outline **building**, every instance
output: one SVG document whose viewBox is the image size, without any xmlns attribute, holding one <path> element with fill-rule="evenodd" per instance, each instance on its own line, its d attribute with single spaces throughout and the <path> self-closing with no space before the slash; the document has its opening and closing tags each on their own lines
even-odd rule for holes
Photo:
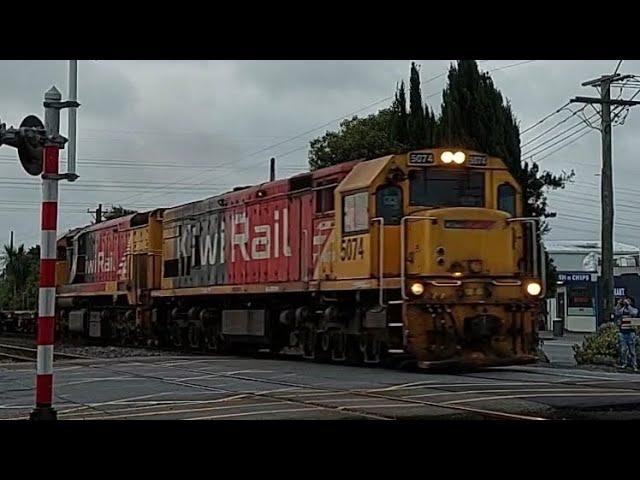
<svg viewBox="0 0 640 480">
<path fill-rule="evenodd" d="M 598 295 L 600 280 L 601 250 L 599 241 L 545 241 L 546 248 L 558 271 L 558 281 L 556 298 L 548 301 L 549 314 L 548 319 L 549 324 L 547 328 L 552 329 L 552 322 L 554 318 L 563 320 L 565 330 L 572 332 L 594 332 L 598 326 L 606 321 L 599 316 L 601 300 Z M 618 298 L 627 294 L 640 302 L 640 249 L 630 245 L 614 242 L 614 296 Z"/>
</svg>

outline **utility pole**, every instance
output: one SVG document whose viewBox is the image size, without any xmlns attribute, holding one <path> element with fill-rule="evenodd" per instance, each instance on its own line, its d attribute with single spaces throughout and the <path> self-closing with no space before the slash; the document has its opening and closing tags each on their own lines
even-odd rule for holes
<svg viewBox="0 0 640 480">
<path fill-rule="evenodd" d="M 103 213 L 102 204 L 99 204 L 95 211 L 91 210 L 87 210 L 87 213 L 95 213 L 95 222 L 96 224 L 101 222 Z"/>
<path fill-rule="evenodd" d="M 611 100 L 611 85 L 635 77 L 632 75 L 616 74 L 604 75 L 598 78 L 582 83 L 582 86 L 594 86 L 600 88 L 600 98 L 586 97 L 577 97 L 570 99 L 572 103 L 600 104 L 602 155 L 601 184 L 601 276 L 599 296 L 602 300 L 599 311 L 600 322 L 608 322 L 613 314 L 614 302 L 613 226 L 614 222 L 614 208 L 612 168 L 612 130 L 611 105 L 629 107 L 640 104 L 639 101 L 622 100 L 618 99 Z"/>
<path fill-rule="evenodd" d="M 276 176 L 275 169 L 275 158 L 271 158 L 270 161 L 270 181 L 274 181 Z"/>
<path fill-rule="evenodd" d="M 69 107 L 68 116 L 68 129 L 69 139 L 67 155 L 67 173 L 76 174 L 76 137 L 77 115 L 77 107 L 73 106 Z M 68 101 L 77 102 L 77 60 L 69 60 L 68 96 Z M 75 181 L 78 176 L 71 175 L 68 181 Z"/>
<path fill-rule="evenodd" d="M 14 241 L 14 231 L 12 230 L 10 234 L 10 247 L 11 251 L 13 251 Z"/>
</svg>

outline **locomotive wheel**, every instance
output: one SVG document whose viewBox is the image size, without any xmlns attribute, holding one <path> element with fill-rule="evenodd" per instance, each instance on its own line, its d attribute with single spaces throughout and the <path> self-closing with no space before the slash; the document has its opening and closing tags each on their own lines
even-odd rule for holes
<svg viewBox="0 0 640 480">
<path fill-rule="evenodd" d="M 129 340 L 128 337 L 128 329 L 120 324 L 116 325 L 115 332 L 115 336 L 117 340 L 117 343 L 121 346 L 125 346 L 127 345 Z"/>
<path fill-rule="evenodd" d="M 348 364 L 352 364 L 359 365 L 363 363 L 363 355 L 360 349 L 360 337 L 356 335 L 346 335 L 345 342 L 345 359 Z"/>
<path fill-rule="evenodd" d="M 219 340 L 217 330 L 213 327 L 207 327 L 205 330 L 204 340 L 205 346 L 209 351 L 216 352 L 219 350 Z"/>
<path fill-rule="evenodd" d="M 177 348 L 179 348 L 183 346 L 182 330 L 176 322 L 172 322 L 170 327 L 169 338 L 171 345 Z"/>
<path fill-rule="evenodd" d="M 331 344 L 331 333 L 327 331 L 320 333 L 320 344 L 322 351 L 322 352 L 326 352 L 330 350 Z"/>
<path fill-rule="evenodd" d="M 145 343 L 145 337 L 144 332 L 140 326 L 136 326 L 135 328 L 132 332 L 133 342 L 135 346 L 143 346 Z"/>
<path fill-rule="evenodd" d="M 324 331 L 318 331 L 315 326 L 307 329 L 310 334 L 306 339 L 305 345 L 305 356 L 307 351 L 313 351 L 313 356 L 304 357 L 321 363 L 329 361 L 331 357 L 330 350 L 331 350 L 332 340 L 330 336 L 330 332 Z"/>
<path fill-rule="evenodd" d="M 202 344 L 202 328 L 200 324 L 190 323 L 187 332 L 187 336 L 190 348 L 196 350 L 201 348 Z"/>
<path fill-rule="evenodd" d="M 331 349 L 331 357 L 332 361 L 337 362 L 341 362 L 346 360 L 346 334 L 342 331 L 336 331 L 331 334 L 332 338 L 331 339 L 332 348 Z"/>
<path fill-rule="evenodd" d="M 381 342 L 378 338 L 369 336 L 365 334 L 361 336 L 360 343 L 360 349 L 364 357 L 364 363 L 371 364 L 376 364 L 380 362 Z"/>
<path fill-rule="evenodd" d="M 303 357 L 307 359 L 315 359 L 316 353 L 317 336 L 316 331 L 314 327 L 306 327 L 301 330 L 301 339 L 300 339 L 303 350 Z"/>
</svg>

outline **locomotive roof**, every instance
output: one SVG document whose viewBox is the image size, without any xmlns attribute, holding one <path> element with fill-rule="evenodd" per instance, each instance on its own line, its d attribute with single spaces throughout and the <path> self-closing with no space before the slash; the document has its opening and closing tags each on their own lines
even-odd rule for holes
<svg viewBox="0 0 640 480">
<path fill-rule="evenodd" d="M 358 189 L 366 188 L 372 184 L 375 179 L 393 157 L 395 156 L 393 155 L 383 157 L 358 163 L 349 173 L 337 189 L 338 192 L 346 191 L 350 191 Z"/>
<path fill-rule="evenodd" d="M 292 176 L 249 186 L 237 187 L 232 190 L 189 202 L 170 207 L 165 210 L 165 219 L 168 220 L 175 216 L 194 214 L 202 210 L 219 210 L 224 208 L 227 204 L 219 204 L 218 201 L 229 201 L 232 203 L 236 203 L 249 196 L 255 198 L 258 191 L 265 190 L 269 194 L 290 192 L 297 189 L 291 187 L 292 183 L 306 177 L 310 177 L 312 182 L 320 180 L 351 170 L 355 164 L 362 162 L 359 160 L 354 160 L 307 172 L 302 172 Z"/>
</svg>

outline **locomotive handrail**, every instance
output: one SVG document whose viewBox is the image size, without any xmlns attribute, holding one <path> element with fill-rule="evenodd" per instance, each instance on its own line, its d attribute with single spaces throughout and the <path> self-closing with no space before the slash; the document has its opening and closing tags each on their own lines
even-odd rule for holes
<svg viewBox="0 0 640 480">
<path fill-rule="evenodd" d="M 532 225 L 532 238 L 531 242 L 532 248 L 534 277 L 538 278 L 538 249 L 536 248 L 537 230 L 537 224 L 542 220 L 538 217 L 516 217 L 505 220 L 509 223 L 515 222 L 528 223 Z M 545 286 L 543 283 L 543 288 Z"/>
<path fill-rule="evenodd" d="M 385 307 L 384 300 L 384 217 L 376 217 L 371 220 L 371 222 L 376 222 L 376 221 L 380 223 L 379 236 L 379 256 L 379 303 L 380 307 Z"/>
<path fill-rule="evenodd" d="M 403 300 L 408 300 L 409 298 L 406 294 L 406 244 L 405 246 L 406 222 L 409 220 L 439 220 L 435 217 L 427 216 L 414 216 L 410 215 L 402 218 L 401 221 L 401 266 L 401 293 Z"/>
<path fill-rule="evenodd" d="M 303 241 L 302 245 L 304 245 L 304 255 L 301 255 L 301 263 L 304 264 L 304 269 L 301 264 L 302 272 L 301 278 L 303 282 L 308 282 L 309 278 L 309 274 L 307 262 L 308 250 L 307 252 L 308 236 L 308 232 L 307 228 L 302 230 L 303 236 Z"/>
</svg>

